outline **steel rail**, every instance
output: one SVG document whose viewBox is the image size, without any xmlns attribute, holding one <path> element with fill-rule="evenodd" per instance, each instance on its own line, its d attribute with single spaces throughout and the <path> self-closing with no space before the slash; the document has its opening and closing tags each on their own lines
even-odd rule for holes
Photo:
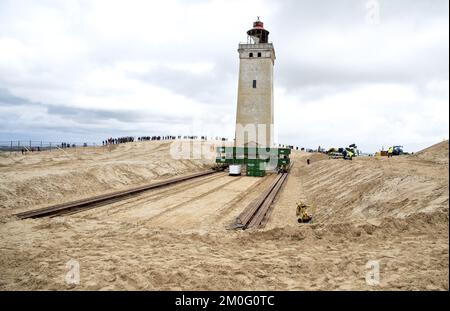
<svg viewBox="0 0 450 311">
<path fill-rule="evenodd" d="M 262 227 L 263 225 L 262 223 L 265 217 L 268 213 L 270 207 L 271 207 L 274 200 L 284 182 L 288 175 L 287 173 L 283 173 L 283 175 L 280 180 L 272 190 L 270 194 L 263 203 L 251 221 L 248 226 L 248 228 L 255 227 Z"/>
<path fill-rule="evenodd" d="M 270 194 L 272 190 L 282 177 L 282 174 L 278 174 L 274 179 L 267 189 L 257 198 L 250 203 L 244 210 L 236 219 L 234 225 L 238 228 L 246 228 L 248 224 L 252 219 L 260 207 L 264 202 L 264 201 Z"/>
<path fill-rule="evenodd" d="M 272 211 L 272 204 L 282 186 L 287 178 L 289 172 L 293 165 L 293 162 L 291 162 L 288 171 L 277 175 L 268 188 L 256 199 L 250 203 L 228 228 L 229 229 L 244 229 L 255 227 L 264 227 L 267 222 L 270 215 Z"/>
<path fill-rule="evenodd" d="M 181 182 L 215 173 L 219 171 L 211 169 L 207 171 L 192 174 L 178 177 L 133 188 L 97 196 L 92 197 L 85 199 L 68 202 L 30 211 L 20 213 L 13 215 L 21 219 L 46 217 L 61 214 L 73 214 L 70 212 L 76 212 L 84 210 L 95 204 L 107 201 L 116 202 L 122 198 L 127 196 L 132 195 L 149 190 L 172 185 Z"/>
</svg>

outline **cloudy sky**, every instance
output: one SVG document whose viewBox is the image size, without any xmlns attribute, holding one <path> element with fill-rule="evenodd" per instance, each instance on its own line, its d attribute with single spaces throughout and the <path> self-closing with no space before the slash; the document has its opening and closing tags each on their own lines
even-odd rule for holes
<svg viewBox="0 0 450 311">
<path fill-rule="evenodd" d="M 389 145 L 402 144 L 411 152 L 449 137 L 449 5 L 447 0 L 318 0 L 266 1 L 262 0 L 126 1 L 44 1 L 0 0 L 0 140 L 18 139 L 96 141 L 108 136 L 167 134 L 191 134 L 233 137 L 237 96 L 238 62 L 237 43 L 246 41 L 246 33 L 257 16 L 261 16 L 276 50 L 274 98 L 277 142 L 309 147 L 326 146 L 343 146 L 355 142 L 362 150 L 372 152 Z"/>
</svg>

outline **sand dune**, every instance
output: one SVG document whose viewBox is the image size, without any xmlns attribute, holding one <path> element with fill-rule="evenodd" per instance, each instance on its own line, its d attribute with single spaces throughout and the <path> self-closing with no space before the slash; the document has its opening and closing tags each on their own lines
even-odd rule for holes
<svg viewBox="0 0 450 311">
<path fill-rule="evenodd" d="M 421 159 L 428 161 L 436 162 L 442 164 L 448 164 L 449 145 L 449 141 L 447 140 L 422 150 L 416 153 L 416 156 Z"/>
<path fill-rule="evenodd" d="M 358 158 L 353 161 L 331 160 L 324 155 L 299 152 L 293 154 L 295 165 L 276 201 L 270 221 L 264 230 L 230 231 L 224 229 L 243 208 L 267 186 L 271 178 L 231 177 L 224 174 L 204 177 L 190 182 L 148 192 L 121 202 L 65 217 L 19 221 L 9 215 L 16 212 L 141 184 L 207 168 L 213 163 L 213 154 L 198 160 L 177 160 L 170 157 L 171 145 L 163 142 L 130 143 L 109 148 L 86 149 L 72 154 L 62 152 L 0 157 L 0 194 L 2 215 L 0 229 L 0 289 L 66 289 L 109 290 L 113 289 L 184 290 L 326 290 L 396 290 L 448 290 L 448 141 L 426 149 L 414 155 L 389 158 Z M 308 203 L 315 218 L 312 224 L 297 224 L 295 214 L 295 203 L 301 201 Z M 68 260 L 76 260 L 80 265 L 80 284 L 72 285 L 65 283 Z M 373 286 L 366 283 L 367 262 L 374 260 L 380 264 L 380 284 Z M 214 143 L 207 143 L 207 148 L 213 148 Z M 312 164 L 305 165 L 308 157 Z"/>
<path fill-rule="evenodd" d="M 214 148 L 214 144 L 208 143 L 196 142 L 197 147 L 205 146 L 210 153 L 202 153 L 207 157 L 192 160 L 180 159 L 174 159 L 170 156 L 171 148 L 178 149 L 169 142 L 156 142 L 149 141 L 106 146 L 108 147 L 66 149 L 49 152 L 33 153 L 25 155 L 16 154 L 11 156 L 7 153 L 0 157 L 0 215 L 4 215 L 13 209 L 17 212 L 73 200 L 149 183 L 149 181 L 163 180 L 174 176 L 198 171 L 209 168 L 212 164 L 215 157 L 211 152 Z M 185 147 L 189 147 L 189 142 L 179 142 Z"/>
</svg>

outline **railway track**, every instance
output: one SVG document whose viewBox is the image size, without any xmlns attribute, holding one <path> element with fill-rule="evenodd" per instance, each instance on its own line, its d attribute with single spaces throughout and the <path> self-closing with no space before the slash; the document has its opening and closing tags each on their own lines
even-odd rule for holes
<svg viewBox="0 0 450 311">
<path fill-rule="evenodd" d="M 85 199 L 55 205 L 48 207 L 20 213 L 13 215 L 20 219 L 50 217 L 54 217 L 74 214 L 79 212 L 122 201 L 126 202 L 130 199 L 140 201 L 146 198 L 158 197 L 172 191 L 168 189 L 142 197 L 133 198 L 137 195 L 149 190 L 168 187 L 177 184 L 202 177 L 206 177 L 210 180 L 209 176 L 220 171 L 212 170 L 187 175 L 134 188 L 97 196 Z M 248 205 L 244 210 L 227 229 L 236 229 L 259 228 L 264 227 L 268 221 L 273 208 L 272 203 L 287 178 L 288 173 L 281 173 L 276 175 L 267 189 L 257 198 Z M 174 188 L 174 191 L 179 192 L 183 191 L 184 186 L 179 189 Z M 200 183 L 209 182 L 206 180 Z"/>
<path fill-rule="evenodd" d="M 260 228 L 264 227 L 267 223 L 272 212 L 273 208 L 272 203 L 287 178 L 289 172 L 293 165 L 293 162 L 289 167 L 288 172 L 278 174 L 274 179 L 268 188 L 257 198 L 248 205 L 240 215 L 236 218 L 234 222 L 227 227 L 227 229 L 237 229 Z"/>
<path fill-rule="evenodd" d="M 130 205 L 138 206 L 144 204 L 148 202 L 156 202 L 167 197 L 176 195 L 185 191 L 189 189 L 200 187 L 215 180 L 227 175 L 227 173 L 223 172 L 221 173 L 213 174 L 198 178 L 190 180 L 170 186 L 159 189 L 155 189 L 154 191 L 144 192 L 138 195 L 134 195 L 130 198 L 123 199 L 112 205 L 115 208 L 107 209 L 106 214 L 108 217 L 122 213 L 128 210 Z M 99 212 L 100 214 L 103 212 Z"/>
<path fill-rule="evenodd" d="M 20 219 L 50 217 L 69 215 L 93 208 L 120 201 L 145 191 L 169 186 L 186 181 L 220 172 L 212 169 L 210 170 L 174 178 L 167 180 L 125 190 L 113 192 L 112 193 L 96 196 L 89 198 L 51 206 L 21 213 L 13 215 Z"/>
</svg>

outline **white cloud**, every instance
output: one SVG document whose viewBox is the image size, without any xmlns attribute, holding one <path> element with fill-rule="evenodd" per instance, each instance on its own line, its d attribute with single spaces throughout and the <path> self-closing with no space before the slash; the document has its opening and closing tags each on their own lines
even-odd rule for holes
<svg viewBox="0 0 450 311">
<path fill-rule="evenodd" d="M 11 120 L 0 125 L 0 137 L 13 140 L 18 134 L 49 135 L 48 128 L 52 128 L 52 135 L 101 137 L 105 135 L 136 135 L 193 131 L 232 137 L 235 117 L 238 66 L 237 43 L 246 39 L 246 32 L 256 15 L 260 15 L 269 31 L 278 56 L 275 65 L 275 103 L 279 142 L 310 147 L 340 145 L 354 142 L 368 151 L 375 151 L 383 145 L 398 143 L 414 151 L 448 136 L 448 1 L 434 1 L 432 5 L 419 1 L 381 1 L 380 24 L 375 26 L 365 24 L 365 1 L 252 1 L 201 0 L 185 2 L 177 1 L 81 1 L 1 1 L 0 6 L 0 91 L 4 90 L 5 96 L 23 98 L 20 106 L 0 101 L 0 111 L 4 119 Z"/>
<path fill-rule="evenodd" d="M 297 141 L 300 146 L 307 146 L 316 147 L 320 145 L 329 147 L 346 145 L 355 143 L 364 150 L 374 150 L 374 146 L 384 146 L 401 144 L 413 150 L 424 147 L 433 142 L 440 141 L 448 131 L 448 86 L 445 90 L 445 81 L 431 83 L 425 92 L 419 94 L 413 86 L 401 84 L 375 84 L 357 86 L 353 88 L 324 97 L 319 100 L 298 101 L 298 97 L 287 94 L 285 90 L 279 89 L 275 96 L 279 101 L 283 102 L 283 107 L 277 106 L 276 117 L 280 134 L 280 142 L 291 141 Z M 436 95 L 435 88 L 439 88 L 439 95 Z"/>
</svg>

